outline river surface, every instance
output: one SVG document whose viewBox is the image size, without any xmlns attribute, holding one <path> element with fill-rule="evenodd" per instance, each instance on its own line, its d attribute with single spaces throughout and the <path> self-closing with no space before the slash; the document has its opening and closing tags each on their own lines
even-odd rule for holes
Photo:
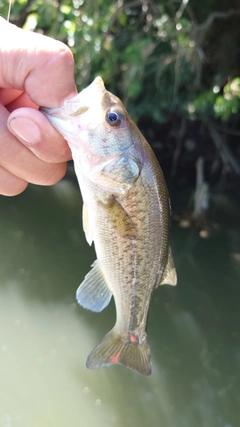
<svg viewBox="0 0 240 427">
<path fill-rule="evenodd" d="M 67 178 L 55 186 L 48 188 L 30 186 L 22 195 L 12 198 L 0 197 L 0 423 L 0 427 L 213 427 L 240 427 L 240 421 L 240 239 L 240 205 L 235 201 L 223 196 L 217 197 L 211 212 L 214 224 L 208 238 L 201 238 L 196 231 L 173 224 L 171 240 L 178 277 L 178 287 L 162 286 L 155 290 L 149 313 L 148 331 L 153 363 L 152 376 L 145 378 L 121 366 L 116 366 L 98 370 L 88 370 L 85 366 L 86 357 L 92 349 L 115 323 L 115 312 L 114 301 L 101 313 L 92 313 L 76 305 L 75 291 L 95 259 L 94 249 L 87 245 L 81 223 L 81 199 L 76 181 L 72 174 L 68 173 Z"/>
</svg>

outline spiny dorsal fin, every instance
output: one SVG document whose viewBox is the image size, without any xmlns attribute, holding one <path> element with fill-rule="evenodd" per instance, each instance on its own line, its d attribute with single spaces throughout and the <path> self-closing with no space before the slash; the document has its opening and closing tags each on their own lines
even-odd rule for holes
<svg viewBox="0 0 240 427">
<path fill-rule="evenodd" d="M 86 275 L 84 280 L 77 290 L 76 294 L 76 298 L 79 304 L 83 307 L 92 311 L 99 312 L 103 310 L 109 303 L 111 299 L 112 294 L 98 265 L 98 261 L 95 261 L 92 266 L 93 267 L 87 275 Z"/>
</svg>

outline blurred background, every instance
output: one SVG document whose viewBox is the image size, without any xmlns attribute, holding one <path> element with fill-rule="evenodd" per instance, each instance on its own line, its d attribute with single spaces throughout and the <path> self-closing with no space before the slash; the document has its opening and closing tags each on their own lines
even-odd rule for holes
<svg viewBox="0 0 240 427">
<path fill-rule="evenodd" d="M 95 258 L 94 249 L 87 246 L 81 223 L 81 198 L 71 162 L 65 178 L 55 186 L 46 188 L 31 185 L 22 195 L 12 198 L 0 196 L 0 427 L 66 427 L 111 426 L 121 427 L 144 426 L 179 427 L 238 427 L 240 422 L 240 333 L 239 320 L 240 274 L 240 50 L 240 5 L 238 0 L 141 1 L 77 0 L 73 1 L 22 0 L 12 3 L 10 22 L 31 31 L 35 31 L 63 41 L 74 51 L 76 79 L 79 90 L 85 87 L 98 75 L 102 76 L 108 89 L 122 99 L 130 114 L 150 143 L 163 169 L 169 188 L 173 211 L 171 243 L 178 274 L 178 288 L 163 286 L 155 291 L 149 313 L 148 330 L 153 362 L 153 375 L 148 379 L 119 366 L 92 372 L 85 368 L 85 360 L 88 354 L 115 322 L 115 303 L 98 315 L 76 306 L 75 291 Z M 8 2 L 0 0 L 0 14 L 6 18 L 8 13 Z"/>
</svg>

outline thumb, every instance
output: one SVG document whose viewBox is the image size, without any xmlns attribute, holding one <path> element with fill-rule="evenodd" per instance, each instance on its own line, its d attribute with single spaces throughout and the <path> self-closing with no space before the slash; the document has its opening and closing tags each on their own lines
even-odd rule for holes
<svg viewBox="0 0 240 427">
<path fill-rule="evenodd" d="M 49 163 L 56 163 L 65 162 L 71 159 L 71 153 L 67 143 L 63 138 L 53 127 L 45 116 L 40 111 L 30 108 L 21 108 L 13 111 L 8 118 L 8 128 L 12 134 L 40 159 Z"/>
<path fill-rule="evenodd" d="M 73 56 L 69 48 L 63 43 L 42 35 L 18 28 L 14 25 L 9 23 L 0 17 L 0 87 L 5 88 L 14 88 L 26 92 L 32 101 L 39 106 L 56 107 L 60 106 L 64 99 L 73 97 L 77 94 L 74 79 L 74 63 Z"/>
</svg>

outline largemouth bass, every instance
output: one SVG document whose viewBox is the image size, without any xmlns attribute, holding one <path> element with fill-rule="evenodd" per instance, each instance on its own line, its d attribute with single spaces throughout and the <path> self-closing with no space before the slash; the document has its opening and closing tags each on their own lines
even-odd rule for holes
<svg viewBox="0 0 240 427">
<path fill-rule="evenodd" d="M 169 243 L 170 206 L 168 192 L 162 171 L 151 148 L 130 117 L 121 101 L 115 96 L 106 90 L 102 79 L 98 76 L 93 83 L 72 99 L 65 102 L 62 108 L 54 109 L 44 109 L 45 113 L 53 125 L 66 139 L 71 149 L 75 168 L 83 199 L 83 227 L 87 241 L 90 245 L 94 242 L 97 258 L 91 269 L 78 289 L 76 295 L 78 303 L 89 310 L 100 312 L 108 305 L 113 294 L 115 301 L 117 317 L 115 326 L 91 352 L 86 363 L 88 368 L 100 368 L 115 364 L 122 364 L 145 375 L 150 375 L 151 371 L 150 349 L 146 332 L 146 325 L 149 306 L 153 290 L 162 284 L 176 285 L 176 273 Z"/>
</svg>

